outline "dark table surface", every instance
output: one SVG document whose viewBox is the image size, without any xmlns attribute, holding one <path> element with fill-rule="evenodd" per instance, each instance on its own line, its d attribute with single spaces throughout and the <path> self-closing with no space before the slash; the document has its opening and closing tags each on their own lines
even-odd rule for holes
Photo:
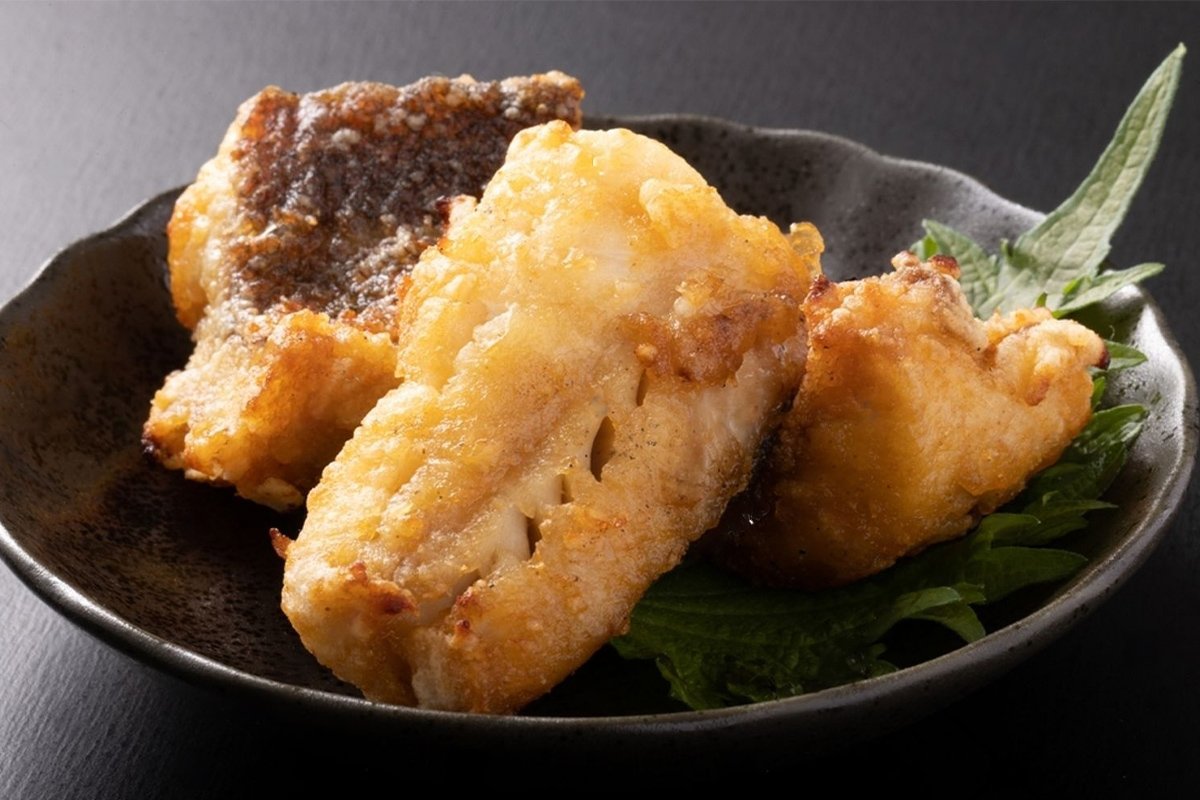
<svg viewBox="0 0 1200 800">
<path fill-rule="evenodd" d="M 886 5 L 473 5 L 110 5 L 2 4 L 0 17 L 0 300 L 7 300 L 64 244 L 106 226 L 135 203 L 188 180 L 213 152 L 238 103 L 268 83 L 303 92 L 357 78 L 404 84 L 428 73 L 497 77 L 559 68 L 583 79 L 591 114 L 700 113 L 763 126 L 808 128 L 837 133 L 889 154 L 944 164 L 975 176 L 1004 196 L 1033 208 L 1053 208 L 1085 174 L 1142 81 L 1179 40 L 1200 48 L 1200 7 L 1193 5 Z M 823 758 L 805 761 L 803 753 L 730 772 L 743 779 L 771 772 L 804 783 L 831 776 L 842 786 L 918 784 L 995 795 L 1019 787 L 1122 792 L 1194 787 L 1199 777 L 1200 539 L 1195 535 L 1200 501 L 1193 487 L 1165 540 L 1137 576 L 1072 632 L 1000 680 L 911 726 Z M 45 605 L 9 570 L 0 568 L 0 797 L 226 796 L 261 774 L 285 786 L 333 776 L 346 790 L 375 779 L 401 792 L 423 773 L 465 788 L 527 783 L 555 772 L 535 751 L 502 763 L 485 752 L 397 752 L 385 739 L 332 730 L 318 720 L 279 719 L 248 703 L 152 670 L 82 632 Z M 1200 283 L 1193 277 L 1200 241 L 1200 65 L 1189 63 L 1157 163 L 1114 245 L 1115 262 L 1164 261 L 1169 270 L 1149 285 L 1192 362 L 1200 352 Z M 637 783 L 598 764 L 581 764 L 589 782 Z M 684 778 L 706 772 L 693 763 L 676 765 Z"/>
</svg>

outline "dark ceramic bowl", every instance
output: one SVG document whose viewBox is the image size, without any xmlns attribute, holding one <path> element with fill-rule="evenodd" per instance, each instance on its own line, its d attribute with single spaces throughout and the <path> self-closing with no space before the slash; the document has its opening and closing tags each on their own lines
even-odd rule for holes
<svg viewBox="0 0 1200 800">
<path fill-rule="evenodd" d="M 32 588 L 69 618 L 135 657 L 192 681 L 242 693 L 269 706 L 348 725 L 384 729 L 399 742 L 449 742 L 514 750 L 530 746 L 620 754 L 687 752 L 716 745 L 731 755 L 785 742 L 789 750 L 823 748 L 895 727 L 985 683 L 1067 630 L 1133 572 L 1161 537 L 1182 496 L 1196 451 L 1196 392 L 1184 359 L 1148 294 L 1128 289 L 1104 310 L 1150 361 L 1113 382 L 1114 400 L 1147 403 L 1151 418 L 1108 497 L 1120 510 L 1099 516 L 1079 542 L 1092 560 L 1074 580 L 1010 608 L 1007 624 L 975 643 L 890 675 L 789 700 L 703 713 L 680 711 L 649 664 L 624 662 L 605 651 L 523 716 L 502 719 L 375 705 L 329 675 L 305 652 L 277 606 L 282 567 L 266 539 L 269 526 L 297 531 L 299 518 L 281 518 L 223 491 L 190 482 L 142 457 L 138 439 L 151 397 L 167 372 L 183 364 L 191 348 L 187 333 L 174 320 L 166 283 L 164 230 L 177 190 L 152 199 L 115 226 L 64 250 L 0 316 L 0 553 Z M 886 158 L 843 139 L 807 132 L 758 130 L 703 118 L 657 117 L 631 120 L 590 120 L 593 127 L 623 124 L 662 139 L 699 169 L 737 210 L 767 215 L 778 223 L 812 219 L 827 239 L 826 271 L 837 280 L 886 270 L 891 256 L 920 235 L 922 218 L 939 219 L 991 246 L 1031 226 L 1040 215 L 1001 199 L 970 178 L 940 167 Z"/>
</svg>

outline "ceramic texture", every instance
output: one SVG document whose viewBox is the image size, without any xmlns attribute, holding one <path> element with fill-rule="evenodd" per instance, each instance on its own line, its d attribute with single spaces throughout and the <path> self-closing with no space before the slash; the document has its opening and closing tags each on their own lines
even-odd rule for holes
<svg viewBox="0 0 1200 800">
<path fill-rule="evenodd" d="M 512 748 L 531 745 L 600 748 L 616 756 L 631 749 L 685 752 L 699 740 L 748 751 L 785 736 L 789 747 L 828 747 L 903 724 L 985 683 L 1063 632 L 1113 590 L 1141 563 L 1164 531 L 1182 496 L 1196 451 L 1196 399 L 1190 372 L 1152 300 L 1140 290 L 1127 290 L 1105 309 L 1150 361 L 1112 382 L 1113 399 L 1149 404 L 1151 419 L 1108 497 L 1121 510 L 1099 516 L 1077 543 L 1093 560 L 1071 583 L 1007 607 L 1004 627 L 975 643 L 888 676 L 789 700 L 706 713 L 680 711 L 648 663 L 626 663 L 605 651 L 521 717 L 499 719 L 370 704 L 318 666 L 302 647 L 278 608 L 282 566 L 266 538 L 271 525 L 294 535 L 302 517 L 281 517 L 218 489 L 186 481 L 142 455 L 139 436 L 151 397 L 169 371 L 183 365 L 192 345 L 171 310 L 165 267 L 165 226 L 178 190 L 153 198 L 111 229 L 73 245 L 51 260 L 39 277 L 0 314 L 0 551 L 16 572 L 49 603 L 92 632 L 137 658 L 190 680 L 238 692 L 275 708 L 339 724 L 379 726 L 401 740 L 439 740 Z M 694 165 L 738 211 L 764 214 L 783 225 L 803 218 L 816 223 L 827 241 L 826 272 L 837 280 L 885 271 L 891 255 L 920 236 L 922 218 L 939 219 L 991 247 L 1035 223 L 1039 215 L 1001 199 L 970 178 L 940 167 L 882 157 L 852 142 L 816 133 L 758 130 L 701 118 L 589 119 L 590 128 L 621 124 L 660 138 Z"/>
</svg>

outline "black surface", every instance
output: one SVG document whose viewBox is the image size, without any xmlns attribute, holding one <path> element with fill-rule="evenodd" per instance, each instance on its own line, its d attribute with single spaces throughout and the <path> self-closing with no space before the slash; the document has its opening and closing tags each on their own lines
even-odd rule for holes
<svg viewBox="0 0 1200 800">
<path fill-rule="evenodd" d="M 362 77 L 401 83 L 431 72 L 493 77 L 558 67 L 583 79 L 590 113 L 694 112 L 762 125 L 819 128 L 856 139 L 885 153 L 947 164 L 980 178 L 1000 194 L 1034 208 L 1051 208 L 1081 179 L 1144 78 L 1180 39 L 1200 58 L 1200 9 L 1192 5 L 1023 5 L 515 6 L 453 6 L 0 5 L 0 226 L 0 299 L 11 296 L 58 247 L 103 227 L 140 200 L 187 180 L 213 151 L 238 102 L 269 82 L 302 91 Z M 1200 694 L 1191 678 L 1200 665 L 1197 498 L 1193 488 L 1169 537 L 1128 585 L 1068 636 L 1002 680 L 917 724 L 815 763 L 727 763 L 681 757 L 648 765 L 683 781 L 712 773 L 744 779 L 774 773 L 811 790 L 826 775 L 845 788 L 871 782 L 891 789 L 909 783 L 985 795 L 1032 788 L 1119 793 L 1195 786 Z M 187 686 L 124 657 L 62 620 L 5 570 L 0 575 L 0 797 L 223 796 L 260 774 L 292 786 L 322 773 L 348 788 L 370 779 L 404 792 L 415 774 L 433 774 L 457 790 L 509 782 L 523 786 L 574 764 L 546 763 L 536 754 L 492 764 L 486 751 L 419 748 L 269 714 L 240 700 Z M 1193 361 L 1200 352 L 1200 324 L 1193 311 L 1200 293 L 1190 274 L 1199 248 L 1200 68 L 1189 62 L 1160 157 L 1115 244 L 1115 262 L 1165 261 L 1169 270 L 1149 285 Z M 621 776 L 584 764 L 589 783 Z"/>
</svg>

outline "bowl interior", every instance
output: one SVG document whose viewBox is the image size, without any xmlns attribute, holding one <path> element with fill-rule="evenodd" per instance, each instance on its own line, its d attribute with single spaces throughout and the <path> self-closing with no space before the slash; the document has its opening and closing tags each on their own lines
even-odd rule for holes
<svg viewBox="0 0 1200 800">
<path fill-rule="evenodd" d="M 391 720 L 443 719 L 407 709 L 373 707 L 315 663 L 278 609 L 282 566 L 265 533 L 272 525 L 294 535 L 303 521 L 301 515 L 282 516 L 159 467 L 141 453 L 140 435 L 151 397 L 169 371 L 182 366 L 192 348 L 187 333 L 174 318 L 166 281 L 164 231 L 177 191 L 152 199 L 115 227 L 67 248 L 0 316 L 0 550 L 23 578 L 69 616 L 134 655 L 192 678 L 287 697 L 305 708 L 374 715 Z M 1030 226 L 1039 215 L 1003 200 L 969 178 L 939 167 L 887 159 L 848 141 L 818 134 L 762 131 L 711 120 L 665 117 L 633 120 L 589 119 L 591 128 L 622 124 L 661 139 L 690 161 L 738 211 L 767 215 L 782 226 L 799 219 L 816 222 L 827 242 L 826 273 L 839 280 L 883 271 L 894 253 L 920 237 L 922 218 L 938 218 L 989 246 Z M 1011 636 L 1041 639 L 1058 634 L 1090 598 L 1108 591 L 1143 558 L 1179 497 L 1195 449 L 1194 396 L 1186 366 L 1147 296 L 1133 289 L 1104 309 L 1113 326 L 1149 354 L 1150 362 L 1113 382 L 1113 397 L 1150 404 L 1151 418 L 1110 498 L 1121 510 L 1100 515 L 1078 543 L 1094 560 L 1074 582 L 1002 610 L 1000 624 L 1026 619 Z M 628 663 L 606 650 L 526 713 L 541 718 L 630 717 L 630 725 L 647 725 L 647 714 L 679 711 L 650 663 Z M 766 716 L 793 724 L 832 705 L 863 709 L 889 695 L 898 714 L 914 684 L 947 673 L 965 676 L 944 692 L 946 698 L 985 679 L 1008 662 L 985 647 L 968 647 L 910 671 L 916 677 L 884 680 L 772 705 Z M 730 714 L 653 716 L 654 726 L 693 726 L 703 719 L 730 720 Z M 937 704 L 926 691 L 919 704 L 926 712 Z"/>
</svg>

